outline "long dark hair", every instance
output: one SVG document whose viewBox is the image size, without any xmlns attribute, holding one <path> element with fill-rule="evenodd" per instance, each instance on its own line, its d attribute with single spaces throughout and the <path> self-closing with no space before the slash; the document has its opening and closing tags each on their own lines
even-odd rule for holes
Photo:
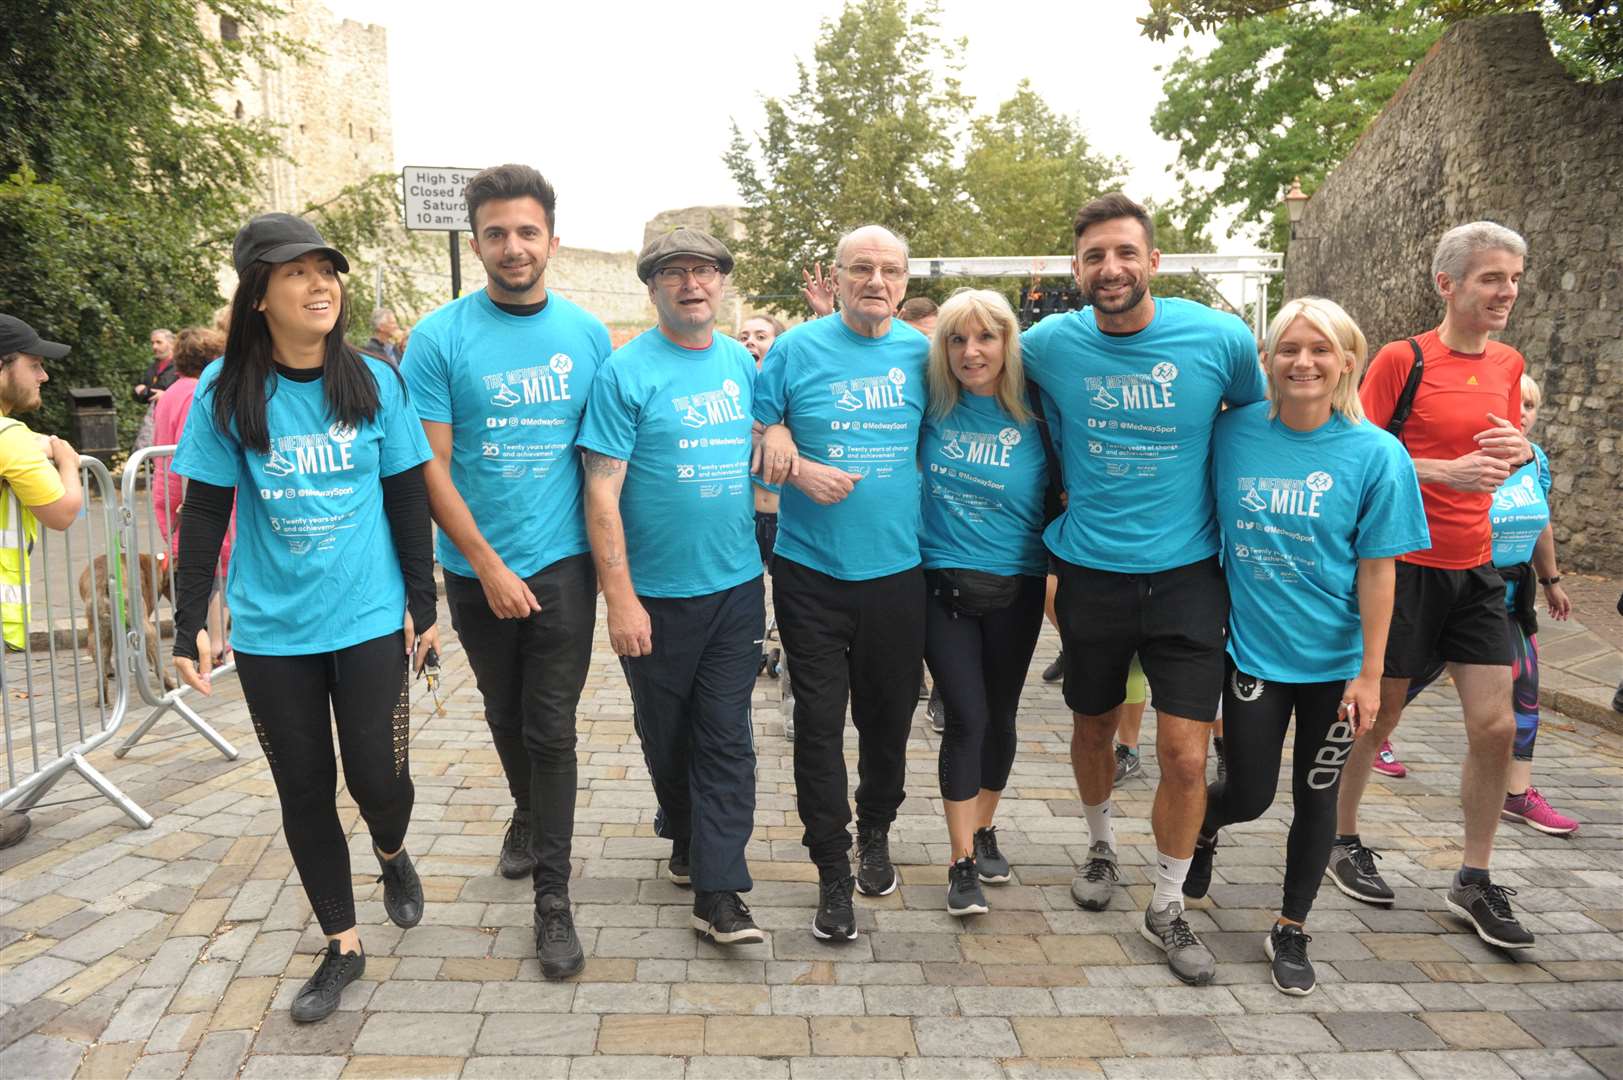
<svg viewBox="0 0 1623 1080">
<path fill-rule="evenodd" d="M 232 301 L 229 329 L 221 370 L 214 390 L 213 415 L 218 429 L 229 434 L 235 421 L 237 442 L 248 450 L 264 453 L 270 450 L 266 413 L 267 387 L 275 370 L 273 344 L 265 314 L 258 309 L 276 264 L 256 260 L 242 273 Z M 337 279 L 340 299 L 338 320 L 325 339 L 323 381 L 329 417 L 355 429 L 374 418 L 380 406 L 378 383 L 360 354 L 344 339 L 349 317 L 348 296 L 341 277 Z"/>
</svg>

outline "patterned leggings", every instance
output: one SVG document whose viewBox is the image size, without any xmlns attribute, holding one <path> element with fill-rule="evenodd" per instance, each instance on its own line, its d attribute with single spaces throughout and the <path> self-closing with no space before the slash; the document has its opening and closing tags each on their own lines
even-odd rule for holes
<svg viewBox="0 0 1623 1080">
<path fill-rule="evenodd" d="M 1532 762 L 1540 719 L 1538 646 L 1536 636 L 1526 634 L 1519 621 L 1511 616 L 1512 665 L 1513 683 L 1512 696 L 1516 727 L 1513 755 L 1517 761 Z M 1446 665 L 1438 660 L 1421 676 L 1412 680 L 1406 701 L 1411 701 L 1443 674 Z"/>
</svg>

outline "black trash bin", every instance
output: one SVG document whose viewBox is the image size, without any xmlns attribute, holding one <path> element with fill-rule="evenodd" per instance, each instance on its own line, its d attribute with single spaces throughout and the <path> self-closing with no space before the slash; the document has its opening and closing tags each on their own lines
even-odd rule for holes
<svg viewBox="0 0 1623 1080">
<path fill-rule="evenodd" d="M 78 453 L 94 456 L 109 465 L 111 456 L 119 450 L 116 412 L 113 393 L 104 387 L 89 387 L 68 389 L 74 429 L 73 444 Z"/>
</svg>

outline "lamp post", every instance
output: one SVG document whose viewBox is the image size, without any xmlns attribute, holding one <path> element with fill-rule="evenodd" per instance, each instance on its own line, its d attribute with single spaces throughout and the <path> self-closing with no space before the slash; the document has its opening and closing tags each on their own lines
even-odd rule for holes
<svg viewBox="0 0 1623 1080">
<path fill-rule="evenodd" d="M 1295 240 L 1296 226 L 1301 220 L 1310 197 L 1301 190 L 1299 177 L 1295 177 L 1287 193 L 1283 196 L 1283 200 L 1290 225 L 1290 239 Z"/>
</svg>

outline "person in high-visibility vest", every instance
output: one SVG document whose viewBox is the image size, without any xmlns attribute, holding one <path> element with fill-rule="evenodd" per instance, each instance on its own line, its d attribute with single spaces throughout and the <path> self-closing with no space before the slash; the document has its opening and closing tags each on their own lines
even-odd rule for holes
<svg viewBox="0 0 1623 1080">
<path fill-rule="evenodd" d="M 43 340 L 26 322 L 9 315 L 0 315 L 0 616 L 6 650 L 26 650 L 28 643 L 28 558 L 39 522 L 52 529 L 65 530 L 79 513 L 83 502 L 78 453 L 64 439 L 36 434 L 14 416 L 40 407 L 42 386 L 49 378 L 43 363 L 67 356 L 69 346 Z M 0 815 L 0 848 L 10 847 L 26 837 L 31 823 L 25 813 L 10 812 Z"/>
</svg>

